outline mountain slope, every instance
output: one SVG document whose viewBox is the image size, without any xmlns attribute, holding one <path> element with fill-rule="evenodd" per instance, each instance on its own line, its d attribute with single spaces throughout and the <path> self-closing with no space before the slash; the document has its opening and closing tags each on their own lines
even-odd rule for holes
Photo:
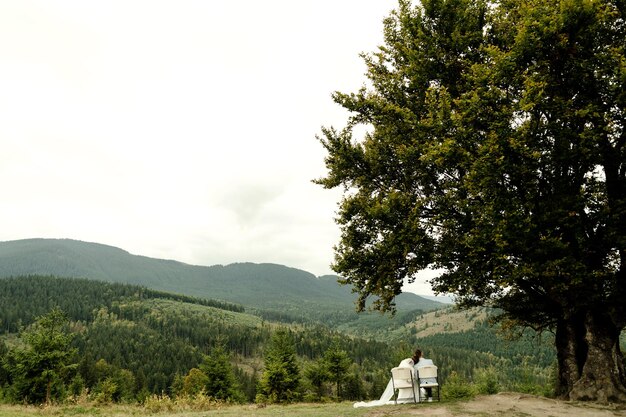
<svg viewBox="0 0 626 417">
<path fill-rule="evenodd" d="M 131 254 L 121 249 L 105 245 L 66 239 L 28 239 L 0 243 L 0 277 L 35 275 L 47 275 L 84 278 L 141 285 L 154 289 L 213 299 L 219 299 L 243 305 L 247 308 L 276 311 L 294 317 L 324 318 L 327 314 L 340 312 L 350 315 L 353 310 L 356 297 L 349 288 L 339 285 L 335 276 L 316 277 L 308 272 L 280 265 L 266 264 L 239 263 L 230 265 L 196 266 L 170 260 L 157 259 Z M 398 311 L 422 310 L 427 311 L 443 307 L 443 304 L 407 292 L 397 298 Z"/>
<path fill-rule="evenodd" d="M 175 379 L 197 366 L 202 360 L 202 354 L 219 345 L 223 346 L 239 370 L 239 382 L 247 385 L 249 394 L 257 384 L 254 374 L 262 360 L 268 342 L 277 327 L 289 328 L 297 342 L 297 353 L 302 361 L 313 360 L 323 355 L 336 338 L 344 350 L 350 348 L 352 359 L 360 363 L 368 359 L 368 369 L 361 367 L 364 373 L 372 373 L 385 364 L 391 350 L 387 344 L 356 338 L 338 337 L 336 332 L 321 326 L 294 326 L 272 323 L 241 311 L 235 305 L 222 305 L 212 301 L 151 290 L 138 286 L 84 279 L 30 276 L 26 277 L 0 279 L 0 363 L 8 345 L 14 346 L 18 331 L 57 307 L 65 313 L 70 323 L 66 330 L 73 334 L 73 347 L 78 348 L 79 371 L 86 387 L 93 391 L 100 389 L 97 379 L 103 380 L 112 368 L 122 368 L 131 372 L 136 381 L 132 385 L 155 394 L 170 393 Z M 0 373 L 0 393 L 11 382 Z M 253 392 L 247 400 L 255 400 Z"/>
<path fill-rule="evenodd" d="M 254 399 L 254 381 L 250 378 L 260 367 L 267 343 L 276 327 L 290 328 L 296 341 L 295 346 L 302 363 L 322 357 L 327 349 L 337 341 L 358 367 L 358 373 L 373 396 L 380 395 L 388 379 L 388 369 L 419 346 L 439 366 L 442 380 L 449 381 L 453 374 L 478 381 L 488 373 L 507 389 L 539 389 L 547 386 L 555 356 L 553 341 L 532 336 L 518 340 L 503 340 L 496 330 L 487 326 L 488 311 L 481 309 L 460 311 L 450 308 L 422 314 L 393 331 L 397 335 L 390 344 L 368 338 L 349 337 L 341 332 L 341 328 L 329 329 L 324 326 L 281 325 L 241 311 L 237 306 L 220 304 L 213 301 L 149 290 L 142 287 L 90 280 L 33 276 L 0 279 L 0 357 L 7 347 L 15 346 L 15 336 L 19 329 L 56 307 L 67 313 L 75 337 L 73 345 L 79 349 L 80 369 L 89 388 L 96 389 L 97 381 L 93 380 L 96 364 L 101 358 L 113 366 L 130 370 L 137 378 L 137 387 L 143 387 L 154 393 L 168 392 L 176 375 L 183 375 L 190 369 L 197 366 L 207 348 L 219 344 L 226 346 L 238 368 L 245 371 L 249 378 L 242 379 L 251 390 L 250 400 Z M 357 334 L 350 328 L 350 335 Z"/>
</svg>

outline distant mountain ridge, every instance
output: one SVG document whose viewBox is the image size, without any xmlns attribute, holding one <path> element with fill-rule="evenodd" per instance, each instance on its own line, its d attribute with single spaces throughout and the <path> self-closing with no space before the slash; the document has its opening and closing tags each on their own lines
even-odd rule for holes
<svg viewBox="0 0 626 417">
<path fill-rule="evenodd" d="M 275 264 L 234 263 L 229 265 L 195 266 L 172 260 L 157 259 L 132 254 L 122 249 L 106 245 L 67 239 L 26 239 L 0 243 L 0 278 L 33 275 L 46 275 L 94 279 L 109 282 L 120 282 L 144 286 L 153 289 L 212 299 L 217 299 L 240 304 L 248 308 L 274 311 L 293 316 L 339 312 L 353 313 L 356 296 L 349 287 L 338 285 L 336 276 L 317 277 L 310 273 L 297 269 Z M 444 307 L 442 303 L 405 292 L 397 298 L 396 303 L 399 311 L 423 310 L 428 311 Z"/>
</svg>

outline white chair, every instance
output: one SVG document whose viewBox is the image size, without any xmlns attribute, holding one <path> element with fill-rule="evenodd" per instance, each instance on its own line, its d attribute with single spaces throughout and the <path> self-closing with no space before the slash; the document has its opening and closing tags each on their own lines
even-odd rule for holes
<svg viewBox="0 0 626 417">
<path fill-rule="evenodd" d="M 418 401 L 415 393 L 416 389 L 414 376 L 412 367 L 396 367 L 391 369 L 392 379 L 392 384 L 395 404 L 397 404 L 398 399 L 402 393 L 404 398 L 411 398 L 406 396 L 409 388 L 412 395 L 414 404 Z M 398 392 L 396 395 L 396 388 Z"/>
<path fill-rule="evenodd" d="M 418 397 L 420 402 L 423 401 L 421 395 L 421 388 L 437 388 L 437 400 L 440 401 L 440 386 L 438 380 L 437 372 L 438 368 L 434 365 L 428 365 L 417 368 L 417 373 Z"/>
</svg>

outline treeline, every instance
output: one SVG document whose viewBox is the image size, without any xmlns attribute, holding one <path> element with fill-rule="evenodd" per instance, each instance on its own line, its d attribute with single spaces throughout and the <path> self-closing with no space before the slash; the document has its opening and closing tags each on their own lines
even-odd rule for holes
<svg viewBox="0 0 626 417">
<path fill-rule="evenodd" d="M 278 324 L 233 308 L 221 309 L 192 298 L 185 302 L 175 296 L 130 285 L 48 277 L 26 277 L 0 280 L 0 324 L 11 346 L 0 341 L 0 387 L 8 400 L 22 402 L 14 358 L 28 339 L 15 342 L 17 329 L 23 329 L 21 335 L 28 335 L 35 320 L 53 311 L 62 311 L 67 319 L 66 331 L 72 336 L 67 348 L 75 351 L 72 370 L 67 372 L 69 378 L 58 392 L 59 398 L 88 392 L 102 401 L 142 401 L 154 394 L 171 396 L 194 394 L 206 391 L 214 368 L 228 369 L 236 387 L 238 401 L 255 401 L 267 369 L 266 355 L 277 332 L 283 332 L 298 360 L 299 372 L 299 398 L 317 400 L 327 397 L 358 400 L 376 398 L 382 393 L 389 378 L 389 370 L 419 346 L 439 365 L 442 381 L 458 375 L 470 381 L 480 369 L 499 369 L 501 384 L 508 387 L 524 381 L 534 386 L 545 383 L 553 355 L 542 346 L 533 346 L 530 341 L 517 341 L 505 346 L 494 330 L 480 324 L 474 331 L 456 334 L 437 335 L 417 340 L 408 333 L 404 339 L 390 343 L 349 336 L 316 324 Z M 273 396 L 266 386 L 260 398 Z M 330 375 L 328 369 L 341 369 L 340 374 Z M 214 364 L 217 359 L 225 366 Z"/>
<path fill-rule="evenodd" d="M 203 356 L 221 345 L 242 368 L 249 368 L 252 372 L 236 372 L 240 383 L 250 395 L 249 399 L 254 398 L 256 381 L 249 378 L 258 375 L 262 367 L 258 365 L 273 334 L 280 327 L 272 323 L 260 321 L 252 322 L 250 317 L 235 317 L 217 312 L 210 314 L 199 309 L 186 308 L 161 299 L 127 304 L 114 304 L 111 310 L 103 308 L 97 312 L 96 320 L 90 324 L 85 324 L 83 331 L 77 333 L 73 344 L 84 354 L 85 370 L 99 359 L 121 368 L 128 369 L 138 376 L 137 391 L 172 394 L 171 387 L 177 376 L 183 375 L 201 362 Z M 369 375 L 370 380 L 383 369 L 387 369 L 398 360 L 392 358 L 402 356 L 384 343 L 372 340 L 350 338 L 317 325 L 289 327 L 289 333 L 294 345 L 294 350 L 303 363 L 313 362 L 321 357 L 333 344 L 350 353 L 350 358 L 364 375 Z M 80 323 L 73 325 L 81 327 Z"/>
<path fill-rule="evenodd" d="M 239 312 L 245 312 L 244 307 L 218 300 L 204 299 L 152 290 L 144 287 L 134 285 L 103 282 L 85 279 L 65 278 L 46 276 L 30 276 L 0 279 L 0 332 L 13 333 L 19 331 L 20 327 L 32 323 L 35 317 L 41 316 L 57 306 L 69 315 L 73 320 L 88 321 L 92 319 L 94 309 L 105 307 L 110 308 L 114 301 L 125 299 L 141 300 L 146 299 L 163 299 L 218 308 L 224 310 Z"/>
<path fill-rule="evenodd" d="M 217 347 L 223 347 L 235 364 L 234 373 L 248 400 L 255 399 L 256 380 L 261 369 L 259 362 L 269 341 L 277 326 L 258 317 L 236 311 L 208 307 L 203 303 L 184 303 L 140 287 L 84 280 L 43 277 L 26 277 L 0 280 L 0 320 L 5 333 L 14 333 L 17 328 L 27 328 L 35 319 L 56 308 L 64 312 L 69 320 L 69 329 L 73 336 L 71 346 L 79 351 L 78 380 L 72 387 L 74 393 L 80 386 L 96 392 L 102 389 L 102 379 L 96 375 L 118 375 L 132 376 L 132 398 L 141 398 L 151 394 L 173 394 L 175 382 L 201 363 L 204 357 Z M 318 360 L 334 342 L 343 350 L 349 351 L 360 372 L 372 379 L 383 368 L 389 368 L 391 351 L 386 344 L 372 340 L 349 338 L 321 326 L 312 324 L 293 326 L 289 330 L 296 353 L 304 363 Z M 129 386 L 128 382 L 122 383 L 118 381 L 117 386 Z M 129 398 L 127 394 L 112 397 Z"/>
<path fill-rule="evenodd" d="M 509 360 L 513 366 L 518 366 L 532 358 L 532 362 L 538 366 L 544 368 L 550 367 L 556 361 L 556 352 L 554 346 L 553 335 L 549 333 L 538 335 L 529 331 L 517 338 L 508 340 L 495 329 L 489 326 L 484 322 L 477 322 L 477 326 L 471 331 L 455 333 L 437 334 L 418 339 L 421 345 L 436 346 L 438 352 L 444 352 L 453 349 L 469 352 L 487 352 L 492 356 Z M 478 363 L 472 355 L 467 355 L 466 362 L 470 365 L 483 365 Z M 432 355 L 438 355 L 436 351 Z"/>
</svg>

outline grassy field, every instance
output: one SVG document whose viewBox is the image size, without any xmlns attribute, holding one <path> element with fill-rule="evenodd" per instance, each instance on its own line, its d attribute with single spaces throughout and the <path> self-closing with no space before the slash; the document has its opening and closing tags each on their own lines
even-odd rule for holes
<svg viewBox="0 0 626 417">
<path fill-rule="evenodd" d="M 53 416 L 68 417 L 205 417 L 327 417 L 505 417 L 618 417 L 626 417 L 626 404 L 602 404 L 569 402 L 526 394 L 510 392 L 504 392 L 497 394 L 477 397 L 473 399 L 416 404 L 391 405 L 368 408 L 353 408 L 350 402 L 321 404 L 301 403 L 290 405 L 270 405 L 263 407 L 255 405 L 236 405 L 228 406 L 216 404 L 203 408 L 186 409 L 180 406 L 173 410 L 165 408 L 151 410 L 142 406 L 111 405 L 111 406 L 83 404 L 68 406 L 37 407 L 0 405 L 0 417 L 49 417 Z"/>
<path fill-rule="evenodd" d="M 0 416 L 5 417 L 68 416 L 83 417 L 124 417 L 128 416 L 147 417 L 151 416 L 160 417 L 237 417 L 241 416 L 252 417 L 333 417 L 382 416 L 407 417 L 413 415 L 416 407 L 428 408 L 431 404 L 387 406 L 371 408 L 353 408 L 352 403 L 345 402 L 341 403 L 277 405 L 269 405 L 261 408 L 255 405 L 226 406 L 200 411 L 181 410 L 175 411 L 150 411 L 142 407 L 117 405 L 113 406 L 82 406 L 78 405 L 68 406 L 35 407 L 0 405 Z"/>
</svg>

